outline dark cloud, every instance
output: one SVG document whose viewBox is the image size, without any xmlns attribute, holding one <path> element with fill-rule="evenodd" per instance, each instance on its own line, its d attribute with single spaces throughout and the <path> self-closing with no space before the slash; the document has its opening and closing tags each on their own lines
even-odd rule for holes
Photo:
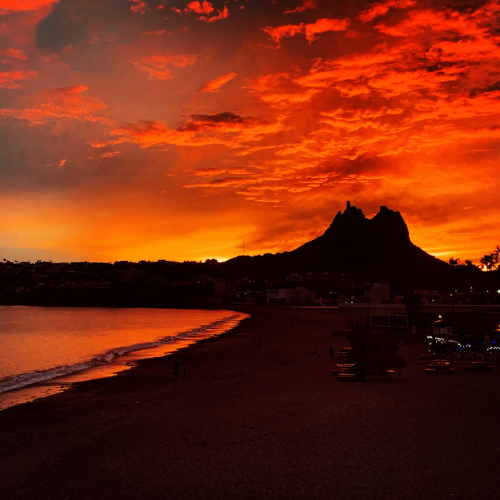
<svg viewBox="0 0 500 500">
<path fill-rule="evenodd" d="M 493 84 L 485 87 L 477 87 L 471 90 L 470 95 L 471 97 L 475 97 L 480 94 L 485 93 L 497 91 L 500 91 L 500 81 L 498 81 Z"/>
<path fill-rule="evenodd" d="M 85 40 L 86 36 L 85 24 L 73 17 L 70 13 L 70 7 L 69 3 L 63 1 L 55 6 L 50 14 L 46 17 L 38 24 L 36 32 L 36 44 L 39 49 L 54 51 L 59 51 L 71 44 L 78 44 Z"/>
<path fill-rule="evenodd" d="M 488 0 L 482 0 L 474 2 L 463 2 L 460 0 L 455 1 L 457 2 L 449 2 L 444 5 L 444 8 L 451 9 L 461 13 L 470 13 L 475 11 L 479 9 L 488 3 Z M 442 2 L 436 2 L 436 7 L 442 6 Z"/>
<path fill-rule="evenodd" d="M 214 127 L 226 125 L 247 124 L 255 123 L 256 119 L 252 117 L 238 115 L 231 112 L 221 112 L 219 113 L 199 115 L 197 114 L 191 115 L 192 120 L 178 127 L 177 131 L 196 131 L 208 127 Z"/>
<path fill-rule="evenodd" d="M 441 71 L 446 68 L 455 66 L 457 64 L 454 62 L 438 62 L 438 63 L 425 67 L 426 72 L 432 72 Z"/>
<path fill-rule="evenodd" d="M 120 27 L 120 22 L 125 18 L 134 18 L 130 10 L 130 3 L 124 0 L 108 0 L 101 2 L 94 0 L 62 0 L 54 5 L 52 11 L 38 23 L 36 31 L 36 44 L 38 48 L 49 51 L 58 52 L 69 45 L 74 45 L 90 41 L 96 37 L 102 37 L 111 38 L 119 35 L 135 39 L 140 32 L 142 26 L 138 25 L 136 30 L 128 29 L 124 34 Z"/>
<path fill-rule="evenodd" d="M 254 118 L 239 115 L 229 112 L 222 112 L 218 113 L 203 115 L 191 115 L 193 120 L 202 122 L 207 123 L 248 123 L 254 121 Z"/>
</svg>

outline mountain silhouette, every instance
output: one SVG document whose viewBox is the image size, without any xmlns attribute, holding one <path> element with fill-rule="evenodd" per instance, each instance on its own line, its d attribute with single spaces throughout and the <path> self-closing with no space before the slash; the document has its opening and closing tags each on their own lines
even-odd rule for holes
<svg viewBox="0 0 500 500">
<path fill-rule="evenodd" d="M 448 274 L 450 265 L 430 255 L 411 242 L 407 225 L 400 213 L 381 205 L 379 213 L 369 220 L 361 210 L 348 202 L 344 212 L 339 211 L 324 234 L 290 252 L 251 257 L 247 256 L 239 256 L 224 263 L 224 267 L 240 274 L 264 277 L 276 277 L 285 273 L 330 272 L 355 274 L 357 280 L 385 281 L 401 284 L 409 280 L 416 286 L 423 286 L 438 282 Z"/>
</svg>

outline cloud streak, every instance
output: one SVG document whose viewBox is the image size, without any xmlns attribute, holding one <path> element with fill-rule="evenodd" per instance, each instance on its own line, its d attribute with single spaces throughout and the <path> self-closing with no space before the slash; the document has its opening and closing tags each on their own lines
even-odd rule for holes
<svg viewBox="0 0 500 500">
<path fill-rule="evenodd" d="M 173 77 L 169 66 L 184 68 L 196 63 L 196 56 L 188 54 L 159 54 L 142 58 L 140 62 L 134 62 L 133 64 L 139 67 L 144 72 L 148 73 L 148 78 L 162 81 L 165 80 L 171 80 Z"/>
<path fill-rule="evenodd" d="M 0 109 L 0 114 L 6 116 L 26 121 L 33 125 L 41 124 L 49 120 L 60 119 L 75 119 L 95 122 L 97 121 L 106 122 L 105 118 L 98 116 L 99 113 L 106 109 L 106 105 L 102 101 L 85 95 L 88 88 L 84 86 L 71 86 L 49 90 L 36 95 L 31 100 L 31 106 L 21 108 L 5 109 Z"/>
<path fill-rule="evenodd" d="M 206 92 L 219 92 L 220 88 L 227 83 L 236 77 L 238 75 L 233 72 L 220 77 L 210 81 L 202 88 L 201 92 L 205 93 Z"/>
</svg>

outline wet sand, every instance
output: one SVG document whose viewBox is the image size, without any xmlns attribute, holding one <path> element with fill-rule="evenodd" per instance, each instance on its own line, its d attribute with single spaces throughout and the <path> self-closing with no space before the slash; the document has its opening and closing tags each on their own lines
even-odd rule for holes
<svg viewBox="0 0 500 500">
<path fill-rule="evenodd" d="M 453 499 L 494 498 L 498 497 L 497 465 L 500 454 L 500 365 L 494 373 L 467 373 L 459 363 L 456 375 L 425 376 L 426 363 L 419 358 L 425 350 L 424 343 L 400 345 L 400 353 L 407 363 L 401 383 L 384 383 L 375 375 L 365 383 L 340 383 L 330 374 L 333 367 L 327 351 L 331 344 L 337 350 L 347 344 L 344 336 L 330 334 L 337 326 L 336 311 L 319 309 L 303 310 L 265 308 L 240 308 L 253 316 L 228 334 L 192 345 L 175 355 L 143 361 L 139 366 L 116 377 L 79 383 L 69 391 L 0 412 L 0 498 L 11 499 L 130 499 L 232 499 Z M 180 380 L 173 380 L 173 356 L 180 362 Z M 401 334 L 393 340 L 400 344 L 406 339 Z M 318 345 L 323 352 L 318 360 Z"/>
</svg>

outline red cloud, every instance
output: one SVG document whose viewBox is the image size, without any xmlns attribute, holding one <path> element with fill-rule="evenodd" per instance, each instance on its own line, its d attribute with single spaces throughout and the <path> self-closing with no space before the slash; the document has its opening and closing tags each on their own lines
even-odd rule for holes
<svg viewBox="0 0 500 500">
<path fill-rule="evenodd" d="M 280 44 L 281 39 L 294 36 L 298 34 L 305 34 L 307 40 L 310 43 L 317 39 L 318 34 L 330 31 L 345 31 L 348 27 L 350 23 L 350 19 L 334 19 L 322 18 L 324 19 L 319 19 L 314 23 L 307 24 L 301 23 L 298 25 L 287 25 L 275 27 L 268 26 L 261 29 L 268 34 L 279 44 Z"/>
<path fill-rule="evenodd" d="M 154 31 L 145 31 L 141 33 L 144 35 L 153 35 L 158 36 L 163 34 L 164 32 L 165 34 L 165 30 L 158 30 Z"/>
<path fill-rule="evenodd" d="M 201 91 L 202 92 L 218 92 L 221 87 L 228 82 L 233 79 L 238 75 L 234 72 L 220 77 L 209 82 L 205 85 Z"/>
<path fill-rule="evenodd" d="M 177 67 L 184 67 L 195 64 L 196 60 L 196 56 L 188 54 L 159 54 L 143 58 L 140 62 L 132 63 L 140 67 L 141 70 L 148 73 L 150 79 L 164 80 L 168 80 L 172 79 L 172 75 L 169 69 L 167 69 L 167 65 L 171 65 Z"/>
<path fill-rule="evenodd" d="M 9 48 L 9 49 L 0 50 L 0 55 L 7 56 L 17 59 L 23 60 L 27 60 L 26 56 L 22 50 L 18 49 Z"/>
<path fill-rule="evenodd" d="M 36 95 L 33 99 L 34 103 L 33 107 L 28 108 L 0 109 L 0 114 L 4 116 L 8 116 L 27 121 L 33 124 L 40 124 L 52 119 L 66 118 L 79 119 L 89 121 L 95 121 L 106 122 L 108 121 L 95 115 L 107 107 L 105 104 L 97 99 L 81 95 L 88 90 L 86 86 L 74 86 L 49 90 Z"/>
<path fill-rule="evenodd" d="M 285 11 L 284 14 L 296 13 L 300 13 L 306 10 L 311 9 L 316 9 L 318 8 L 317 1 L 315 0 L 304 0 L 303 4 L 293 9 Z"/>
<path fill-rule="evenodd" d="M 350 19 L 345 19 L 341 20 L 337 19 L 332 19 L 322 18 L 324 19 L 319 19 L 314 23 L 305 25 L 304 30 L 305 36 L 309 43 L 317 39 L 317 35 L 325 32 L 332 31 L 342 31 L 346 30 L 350 23 Z"/>
<path fill-rule="evenodd" d="M 145 72 L 148 73 L 148 78 L 152 80 L 156 79 L 157 80 L 163 81 L 167 80 L 171 80 L 173 77 L 170 70 L 166 69 L 160 70 L 146 66 L 140 66 L 140 69 Z"/>
<path fill-rule="evenodd" d="M 364 23 L 368 22 L 378 17 L 386 14 L 389 10 L 391 8 L 406 9 L 404 8 L 410 7 L 416 4 L 416 0 L 389 0 L 384 3 L 380 3 L 372 4 L 371 8 L 367 10 L 363 11 L 359 14 L 358 18 Z"/>
<path fill-rule="evenodd" d="M 29 79 L 37 78 L 39 72 L 35 71 L 30 70 L 26 71 L 18 71 L 0 72 L 0 88 L 9 89 L 21 88 L 21 86 L 18 82 Z"/>
<path fill-rule="evenodd" d="M 130 7 L 132 12 L 136 13 L 145 14 L 147 8 L 147 4 L 144 1 L 140 0 L 128 0 L 128 1 L 134 4 Z"/>
<path fill-rule="evenodd" d="M 110 158 L 118 155 L 121 153 L 118 151 L 115 151 L 111 152 L 102 153 L 99 158 Z"/>
<path fill-rule="evenodd" d="M 189 54 L 161 54 L 143 58 L 141 61 L 142 63 L 151 65 L 160 69 L 166 64 L 170 64 L 176 67 L 184 67 L 195 64 L 196 60 L 197 60 L 196 56 Z"/>
<path fill-rule="evenodd" d="M 482 20 L 479 15 L 463 14 L 456 11 L 449 10 L 441 11 L 424 10 L 420 11 L 411 11 L 408 18 L 395 25 L 389 25 L 382 23 L 375 26 L 381 32 L 389 35 L 401 37 L 409 37 L 417 35 L 427 29 L 436 32 L 453 32 L 463 34 L 470 36 L 479 36 L 484 35 L 488 30 L 480 24 Z"/>
<path fill-rule="evenodd" d="M 210 17 L 206 16 L 200 16 L 199 19 L 205 22 L 215 22 L 215 21 L 227 18 L 229 16 L 229 12 L 227 6 L 224 6 L 223 11 L 218 10 L 218 15 Z"/>
<path fill-rule="evenodd" d="M 203 2 L 198 1 L 194 1 L 187 4 L 185 9 L 183 10 L 187 13 L 194 12 L 194 13 L 203 14 L 207 14 L 207 15 L 214 11 L 213 5 L 205 0 L 201 1 Z"/>
<path fill-rule="evenodd" d="M 253 93 L 257 94 L 260 100 L 275 108 L 286 109 L 289 105 L 304 103 L 310 100 L 318 91 L 311 88 L 305 90 L 301 85 L 297 85 L 292 82 L 289 73 L 280 73 L 276 74 L 265 75 L 257 79 L 257 81 L 246 87 Z"/>
<path fill-rule="evenodd" d="M 279 44 L 282 38 L 292 37 L 296 35 L 304 32 L 304 24 L 302 23 L 298 25 L 286 25 L 275 27 L 271 27 L 269 26 L 261 29 L 263 31 L 270 35 L 272 39 L 276 41 Z"/>
<path fill-rule="evenodd" d="M 222 11 L 218 10 L 218 14 L 210 17 L 209 15 L 214 11 L 213 5 L 205 0 L 203 2 L 195 1 L 188 3 L 184 11 L 188 14 L 192 12 L 199 14 L 206 14 L 204 15 L 200 15 L 198 19 L 205 22 L 214 22 L 218 20 L 224 19 L 228 17 L 229 13 L 227 6 L 224 6 Z"/>
</svg>

